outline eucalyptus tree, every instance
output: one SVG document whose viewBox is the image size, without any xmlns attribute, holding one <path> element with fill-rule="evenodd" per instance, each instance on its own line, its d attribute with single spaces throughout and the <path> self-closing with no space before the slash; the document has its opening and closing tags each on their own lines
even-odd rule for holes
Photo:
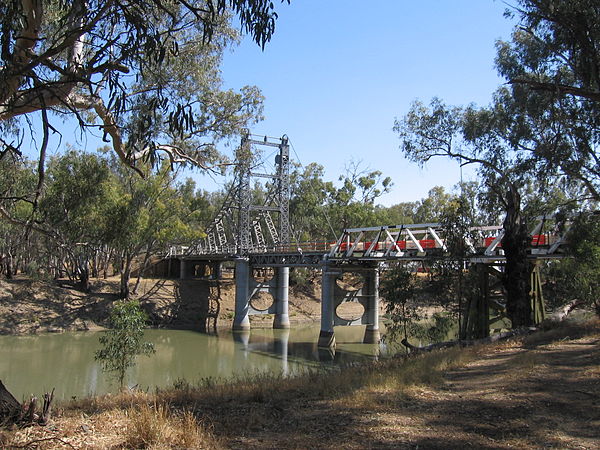
<svg viewBox="0 0 600 450">
<path fill-rule="evenodd" d="M 415 217 L 416 211 L 419 205 L 419 201 L 410 201 L 408 202 L 402 202 L 391 206 L 386 209 L 386 219 L 385 223 L 394 224 L 406 224 L 415 223 Z"/>
<path fill-rule="evenodd" d="M 27 199 L 30 192 L 35 189 L 36 183 L 34 172 L 34 166 L 28 161 L 11 156 L 0 159 L 0 273 L 4 273 L 7 278 L 11 278 L 17 268 L 17 262 L 23 258 L 31 238 L 31 228 L 37 228 L 36 224 L 31 221 L 31 215 L 33 204 L 22 199 Z"/>
<path fill-rule="evenodd" d="M 508 82 L 508 86 L 501 89 L 502 101 L 511 112 L 520 134 L 518 149 L 522 156 L 530 161 L 531 167 L 542 175 L 560 172 L 584 185 L 588 195 L 597 201 L 600 197 L 600 167 L 598 151 L 598 131 L 600 124 L 600 8 L 596 0 L 519 0 L 515 6 L 507 10 L 507 14 L 518 18 L 519 22 L 509 41 L 498 41 L 496 64 L 499 72 Z"/>
<path fill-rule="evenodd" d="M 408 158 L 422 165 L 434 157 L 440 156 L 454 159 L 463 164 L 476 164 L 491 201 L 500 205 L 504 213 L 502 247 L 506 256 L 505 276 L 503 282 L 507 295 L 507 314 L 515 327 L 531 325 L 531 314 L 529 296 L 529 269 L 526 256 L 530 241 L 527 220 L 523 217 L 521 190 L 530 180 L 527 161 L 523 161 L 509 136 L 514 137 L 512 121 L 508 120 L 500 103 L 488 108 L 476 108 L 472 106 L 466 108 L 448 107 L 440 99 L 434 99 L 428 107 L 417 101 L 412 106 L 408 114 L 401 120 L 397 120 L 394 128 L 401 138 L 401 149 Z"/>
<path fill-rule="evenodd" d="M 124 164 L 142 173 L 146 162 L 157 163 L 161 159 L 207 167 L 214 156 L 214 141 L 229 135 L 260 114 L 260 97 L 255 88 L 245 88 L 239 93 L 221 90 L 218 66 L 223 49 L 235 40 L 235 34 L 229 26 L 230 17 L 234 17 L 259 45 L 264 46 L 273 34 L 277 16 L 273 2 L 266 0 L 140 0 L 135 2 L 116 0 L 7 0 L 0 3 L 1 30 L 0 37 L 0 155 L 20 152 L 28 131 L 40 133 L 39 148 L 41 179 L 50 134 L 59 132 L 57 122 L 68 119 L 83 131 L 96 130 L 101 134 Z M 30 126 L 34 122 L 40 123 L 39 127 Z"/>
<path fill-rule="evenodd" d="M 291 184 L 290 215 L 295 236 L 299 241 L 314 240 L 326 242 L 337 238 L 343 228 L 375 225 L 381 223 L 387 215 L 384 208 L 379 208 L 375 205 L 375 201 L 390 190 L 392 186 L 391 177 L 383 177 L 383 172 L 376 170 L 372 171 L 363 169 L 357 164 L 351 163 L 344 174 L 337 178 L 341 185 L 337 186 L 334 182 L 323 180 L 324 167 L 316 163 L 312 163 L 301 169 L 297 167 L 290 176 Z"/>
<path fill-rule="evenodd" d="M 447 107 L 436 98 L 429 107 L 416 103 L 404 120 L 395 123 L 403 141 L 403 151 L 416 161 L 425 162 L 431 157 L 440 155 L 456 159 L 464 163 L 477 163 L 481 177 L 488 190 L 487 206 L 498 205 L 505 213 L 503 247 L 507 257 L 505 285 L 509 298 L 507 308 L 514 325 L 529 325 L 525 255 L 528 244 L 526 221 L 523 215 L 523 196 L 535 189 L 528 201 L 559 187 L 572 198 L 563 198 L 564 203 L 575 202 L 587 196 L 597 201 L 600 197 L 600 166 L 597 152 L 598 138 L 600 87 L 600 9 L 596 0 L 519 0 L 506 13 L 520 21 L 509 42 L 498 42 L 496 64 L 499 72 L 509 83 L 496 91 L 492 104 L 486 108 L 466 107 Z"/>
<path fill-rule="evenodd" d="M 445 191 L 444 187 L 440 186 L 435 186 L 428 191 L 428 196 L 419 201 L 413 216 L 415 224 L 416 223 L 439 222 L 443 215 L 445 209 L 453 196 Z"/>
<path fill-rule="evenodd" d="M 597 0 L 518 0 L 515 5 L 506 10 L 506 15 L 519 18 L 519 23 L 510 42 L 500 42 L 498 46 L 499 50 L 498 67 L 502 75 L 506 77 L 510 83 L 525 86 L 532 90 L 541 91 L 560 96 L 573 96 L 596 102 L 600 101 L 600 49 L 598 45 L 600 38 L 600 9 Z"/>
<path fill-rule="evenodd" d="M 129 284 L 133 263 L 137 261 L 139 273 L 143 275 L 151 256 L 161 251 L 165 251 L 169 244 L 176 242 L 190 242 L 201 237 L 201 231 L 189 217 L 197 213 L 184 197 L 175 182 L 175 174 L 165 163 L 158 171 L 143 178 L 137 176 L 114 160 L 111 165 L 113 193 L 106 208 L 106 217 L 112 222 L 107 230 L 106 242 L 115 252 L 116 265 L 120 270 L 120 294 L 124 299 L 130 296 Z"/>
<path fill-rule="evenodd" d="M 82 289 L 90 290 L 90 263 L 101 250 L 107 237 L 107 231 L 111 223 L 111 218 L 107 216 L 107 207 L 110 196 L 110 169 L 106 160 L 98 155 L 72 150 L 50 160 L 46 180 L 46 185 L 37 214 L 37 219 L 40 223 L 40 230 L 44 236 L 48 254 L 53 256 L 49 262 L 54 265 L 53 269 L 59 273 L 66 272 L 69 277 L 78 280 Z"/>
<path fill-rule="evenodd" d="M 95 359 L 101 363 L 103 370 L 114 376 L 119 383 L 119 387 L 123 391 L 125 384 L 125 377 L 128 369 L 135 366 L 137 355 L 150 356 L 156 352 L 153 344 L 144 340 L 144 330 L 148 317 L 137 301 L 129 300 L 123 300 L 115 303 L 109 317 L 110 329 L 99 338 L 101 348 L 95 352 Z"/>
<path fill-rule="evenodd" d="M 338 180 L 342 185 L 335 188 L 327 198 L 327 213 L 332 223 L 336 225 L 338 234 L 343 228 L 374 226 L 380 224 L 381 218 L 375 204 L 376 200 L 390 191 L 393 185 L 391 177 L 384 176 L 382 171 L 362 168 L 360 163 L 351 162 L 346 169 L 346 173 L 339 176 Z"/>
<path fill-rule="evenodd" d="M 325 204 L 328 197 L 334 190 L 333 182 L 324 180 L 324 166 L 313 162 L 304 167 L 295 167 L 290 176 L 290 219 L 294 237 L 301 242 L 313 240 L 326 241 L 332 239 L 331 225 L 325 211 Z"/>
</svg>

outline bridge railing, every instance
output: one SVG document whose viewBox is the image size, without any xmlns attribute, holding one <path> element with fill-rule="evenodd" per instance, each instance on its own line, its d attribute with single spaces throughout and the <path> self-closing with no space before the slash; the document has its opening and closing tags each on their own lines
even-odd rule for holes
<svg viewBox="0 0 600 450">
<path fill-rule="evenodd" d="M 411 256 L 424 256 L 430 253 L 440 254 L 447 252 L 446 230 L 437 223 L 427 223 L 423 224 L 414 224 L 346 229 L 337 241 L 329 250 L 329 258 L 389 258 Z M 469 231 L 470 237 L 464 237 L 465 243 L 472 253 L 486 256 L 503 255 L 502 240 L 504 233 L 502 226 L 494 226 L 472 227 Z M 564 241 L 564 236 L 552 231 L 542 232 L 542 228 L 539 224 L 532 230 L 531 239 L 531 253 L 549 255 L 555 253 Z"/>
</svg>

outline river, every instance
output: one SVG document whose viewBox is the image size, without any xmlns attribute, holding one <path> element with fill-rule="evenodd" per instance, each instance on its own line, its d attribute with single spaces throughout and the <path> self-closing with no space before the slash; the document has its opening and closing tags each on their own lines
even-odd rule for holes
<svg viewBox="0 0 600 450">
<path fill-rule="evenodd" d="M 153 329 L 145 331 L 145 339 L 155 345 L 156 353 L 149 357 L 138 357 L 136 366 L 127 372 L 127 385 L 152 390 L 158 387 L 169 387 L 181 379 L 193 384 L 205 378 L 229 379 L 257 372 L 267 372 L 287 376 L 312 368 L 327 368 L 353 361 L 378 358 L 384 345 L 361 344 L 365 327 L 336 327 L 337 346 L 335 354 L 317 348 L 319 323 L 291 328 L 291 330 L 256 329 L 244 334 L 222 331 L 215 335 L 203 334 L 191 331 Z M 65 399 L 118 391 L 117 386 L 94 359 L 94 353 L 99 347 L 98 339 L 101 332 L 60 333 L 28 336 L 0 336 L 0 379 L 19 401 L 33 394 L 39 395 L 55 387 L 57 399 Z"/>
</svg>

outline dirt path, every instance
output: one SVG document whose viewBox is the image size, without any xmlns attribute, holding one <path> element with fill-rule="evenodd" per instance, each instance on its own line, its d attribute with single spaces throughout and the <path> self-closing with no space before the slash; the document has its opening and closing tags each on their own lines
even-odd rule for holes
<svg viewBox="0 0 600 450">
<path fill-rule="evenodd" d="M 376 447 L 396 447 L 402 444 L 424 448 L 561 448 L 600 448 L 600 350 L 599 337 L 594 337 L 528 348 L 524 346 L 501 348 L 464 368 L 448 373 L 444 384 L 438 388 L 417 390 L 406 408 L 387 410 L 375 425 L 379 438 L 372 444 Z M 395 427 L 385 426 L 385 422 L 400 425 Z"/>
</svg>

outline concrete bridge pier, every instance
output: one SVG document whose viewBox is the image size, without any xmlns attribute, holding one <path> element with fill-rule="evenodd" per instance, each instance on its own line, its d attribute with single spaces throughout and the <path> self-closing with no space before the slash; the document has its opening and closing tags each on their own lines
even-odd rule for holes
<svg viewBox="0 0 600 450">
<path fill-rule="evenodd" d="M 280 267 L 276 269 L 276 299 L 275 297 L 276 309 L 275 316 L 273 324 L 273 328 L 278 329 L 290 329 L 289 312 L 289 301 L 288 297 L 289 293 L 289 267 Z"/>
<path fill-rule="evenodd" d="M 250 274 L 250 267 L 248 259 L 244 258 L 238 258 L 235 262 L 235 313 L 233 325 L 233 331 L 244 331 L 250 329 L 249 312 L 249 296 Z"/>
<path fill-rule="evenodd" d="M 330 267 L 324 266 L 322 274 L 321 314 L 321 328 L 318 343 L 318 347 L 325 348 L 335 348 L 334 323 L 335 303 L 334 290 L 336 279 L 339 274 L 337 271 L 331 271 Z"/>
<path fill-rule="evenodd" d="M 379 274 L 378 267 L 369 271 L 365 276 L 365 283 L 366 293 L 369 299 L 365 311 L 367 325 L 365 331 L 363 343 L 371 344 L 380 342 L 379 319 Z"/>
</svg>

